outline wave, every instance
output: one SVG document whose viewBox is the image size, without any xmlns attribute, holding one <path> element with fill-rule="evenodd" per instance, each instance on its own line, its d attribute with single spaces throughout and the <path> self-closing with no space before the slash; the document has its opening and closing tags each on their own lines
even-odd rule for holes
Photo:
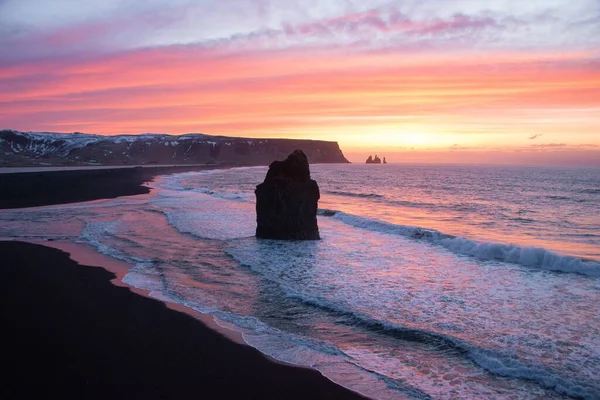
<svg viewBox="0 0 600 400">
<path fill-rule="evenodd" d="M 254 198 L 254 193 L 238 192 L 216 192 L 208 188 L 188 188 L 184 190 L 197 193 L 206 194 L 215 197 L 227 200 L 232 200 L 244 202 L 251 202 Z"/>
<path fill-rule="evenodd" d="M 341 361 L 351 364 L 382 382 L 390 389 L 411 395 L 412 398 L 426 400 L 431 398 L 417 389 L 410 386 L 404 382 L 401 383 L 375 371 L 368 370 L 357 365 L 351 357 L 327 340 L 314 338 L 282 330 L 268 324 L 257 317 L 241 315 L 211 307 L 204 306 L 196 302 L 187 301 L 165 288 L 165 300 L 183 304 L 186 307 L 202 313 L 214 316 L 216 323 L 226 329 L 232 329 L 240 333 L 246 344 L 279 361 L 296 365 L 315 369 L 330 379 L 347 388 L 368 396 L 370 387 L 365 386 L 364 378 L 352 383 L 337 380 L 326 373 L 329 366 Z M 131 282 L 126 283 L 136 287 L 145 288 L 145 286 L 136 285 Z M 295 351 L 289 352 L 290 345 L 295 347 Z M 326 360 L 318 361 L 319 356 L 324 356 Z M 268 340 L 260 339 L 264 334 Z M 317 358 L 309 353 L 318 354 Z M 158 292 L 153 295 L 158 296 Z"/>
<path fill-rule="evenodd" d="M 354 192 L 336 191 L 327 191 L 326 193 L 333 195 L 352 197 L 369 198 L 384 198 L 384 196 L 379 194 L 373 193 L 358 193 Z"/>
<path fill-rule="evenodd" d="M 113 231 L 115 224 L 109 221 L 108 223 L 87 223 L 80 237 L 81 241 L 95 247 L 101 253 L 135 266 L 123 277 L 123 282 L 130 286 L 148 291 L 150 297 L 163 301 L 177 303 L 206 315 L 213 315 L 216 323 L 226 329 L 238 332 L 246 343 L 267 355 L 282 362 L 314 369 L 335 382 L 351 390 L 368 395 L 373 388 L 371 385 L 383 382 L 383 386 L 392 390 L 410 394 L 416 399 L 430 399 L 430 397 L 407 385 L 388 379 L 385 375 L 362 368 L 354 363 L 351 357 L 327 340 L 308 337 L 281 330 L 253 316 L 242 315 L 223 310 L 217 306 L 187 299 L 163 283 L 164 276 L 158 266 L 160 259 L 143 259 L 129 255 L 104 242 L 103 238 L 116 238 Z M 362 374 L 355 382 L 336 379 L 337 375 L 329 371 L 341 361 L 347 363 L 374 377 L 366 380 Z M 377 387 L 373 393 L 380 393 Z M 129 240 L 119 236 L 119 240 Z"/>
<path fill-rule="evenodd" d="M 417 202 L 406 200 L 390 200 L 385 196 L 380 194 L 372 193 L 362 193 L 339 191 L 326 191 L 325 193 L 332 195 L 342 196 L 349 197 L 355 197 L 369 199 L 384 199 L 388 204 L 401 206 L 405 207 L 416 208 L 425 208 L 438 207 L 450 208 L 454 210 L 460 209 L 462 207 L 455 205 L 447 206 L 425 202 Z M 469 206 L 465 210 L 470 210 L 473 208 Z"/>
<path fill-rule="evenodd" d="M 537 221 L 534 219 L 528 218 L 518 217 L 517 218 L 513 218 L 511 219 L 516 222 L 529 223 L 533 223 Z"/>
<path fill-rule="evenodd" d="M 379 321 L 359 312 L 347 310 L 321 299 L 293 293 L 286 290 L 288 296 L 297 299 L 310 306 L 324 310 L 338 317 L 337 321 L 362 328 L 372 332 L 405 341 L 431 346 L 440 351 L 449 351 L 466 356 L 482 368 L 494 374 L 506 377 L 533 381 L 544 387 L 565 395 L 583 399 L 595 399 L 600 398 L 600 387 L 566 377 L 547 367 L 529 365 L 513 357 L 482 348 L 457 338 L 439 333 L 396 325 L 388 322 Z"/>
<path fill-rule="evenodd" d="M 228 171 L 227 167 L 223 169 L 218 169 L 195 171 L 183 172 L 170 175 L 162 176 L 159 180 L 149 183 L 150 187 L 156 188 L 156 187 L 165 189 L 178 191 L 183 190 L 183 191 L 192 190 L 192 187 L 183 186 L 180 180 L 190 177 L 202 175 L 210 175 L 223 173 Z"/>
<path fill-rule="evenodd" d="M 431 208 L 435 207 L 448 209 L 457 210 L 457 206 L 450 205 L 452 206 L 436 204 L 425 202 L 415 202 L 407 200 L 393 200 L 388 203 L 395 205 L 406 207 L 417 208 Z"/>
<path fill-rule="evenodd" d="M 600 263 L 569 256 L 563 256 L 542 248 L 532 247 L 523 247 L 511 244 L 505 244 L 489 242 L 480 242 L 443 233 L 436 230 L 390 223 L 353 215 L 335 210 L 319 209 L 318 214 L 322 216 L 330 217 L 355 227 L 381 233 L 402 236 L 424 241 L 441 246 L 454 253 L 473 257 L 483 261 L 493 260 L 553 271 L 573 273 L 596 277 L 600 277 Z"/>
<path fill-rule="evenodd" d="M 174 175 L 170 180 L 166 180 L 160 184 L 160 187 L 171 190 L 204 194 L 219 198 L 247 203 L 253 203 L 255 198 L 254 193 L 250 192 L 237 192 L 233 193 L 224 191 L 216 191 L 206 187 L 183 186 L 179 179 L 194 174 L 198 175 L 198 172 L 189 172 Z M 426 202 L 418 202 L 407 200 L 389 200 L 386 196 L 375 193 L 363 193 L 340 191 L 331 190 L 333 191 L 324 191 L 325 194 L 347 197 L 384 200 L 386 204 L 412 208 L 439 208 L 450 209 L 454 211 L 472 211 L 478 208 L 470 204 L 449 204 L 445 205 Z M 226 170 L 205 171 L 215 173 L 227 171 Z"/>
<path fill-rule="evenodd" d="M 520 360 L 508 349 L 506 353 L 501 350 L 495 350 L 484 348 L 460 338 L 455 337 L 448 334 L 414 327 L 405 326 L 374 318 L 365 313 L 326 299 L 318 295 L 309 293 L 301 288 L 295 288 L 282 281 L 277 274 L 268 273 L 252 263 L 242 259 L 230 249 L 225 251 L 243 265 L 260 274 L 265 279 L 277 284 L 287 298 L 294 299 L 308 306 L 327 313 L 339 324 L 343 324 L 365 330 L 373 334 L 380 335 L 428 347 L 437 352 L 454 354 L 458 356 L 467 358 L 483 369 L 493 374 L 515 379 L 520 379 L 535 382 L 543 387 L 565 395 L 583 399 L 598 399 L 600 395 L 600 386 L 594 381 L 570 377 L 550 367 Z"/>
<path fill-rule="evenodd" d="M 163 188 L 167 188 L 178 191 L 183 192 L 189 192 L 209 195 L 216 198 L 221 198 L 221 199 L 238 201 L 247 203 L 254 201 L 254 194 L 245 192 L 215 192 L 214 190 L 204 187 L 199 188 L 189 187 L 185 187 L 181 186 L 175 190 L 176 186 L 172 184 L 169 185 L 171 186 L 163 185 Z"/>
<path fill-rule="evenodd" d="M 126 255 L 115 248 L 105 243 L 102 239 L 106 237 L 117 237 L 114 233 L 115 221 L 111 222 L 88 222 L 80 234 L 77 242 L 83 242 L 95 248 L 100 253 L 132 265 L 152 263 L 153 261 L 149 259 L 144 259 Z M 122 241 L 127 241 L 132 244 L 139 246 L 137 243 L 121 236 L 117 238 Z"/>
<path fill-rule="evenodd" d="M 362 193 L 339 191 L 326 191 L 327 194 L 348 197 L 382 200 L 388 205 L 412 208 L 425 209 L 445 209 L 455 211 L 453 212 L 459 211 L 466 212 L 478 210 L 481 206 L 477 204 L 464 203 L 448 204 L 433 203 L 422 201 L 416 201 L 392 199 L 384 195 L 373 193 Z"/>
</svg>

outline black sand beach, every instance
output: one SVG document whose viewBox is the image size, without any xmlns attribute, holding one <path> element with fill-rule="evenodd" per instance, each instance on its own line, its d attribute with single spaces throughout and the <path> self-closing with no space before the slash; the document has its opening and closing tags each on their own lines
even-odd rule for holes
<svg viewBox="0 0 600 400">
<path fill-rule="evenodd" d="M 218 398 L 290 399 L 348 399 L 361 397 L 331 382 L 315 371 L 272 362 L 252 348 L 235 343 L 188 315 L 168 308 L 163 303 L 134 293 L 129 288 L 116 286 L 109 281 L 116 276 L 104 269 L 80 265 L 70 259 L 68 253 L 40 245 L 3 240 L 0 244 L 1 266 L 0 292 L 2 296 L 3 363 L 5 370 L 0 388 L 0 397 L 5 399 L 70 397 L 83 398 L 163 399 Z"/>
<path fill-rule="evenodd" d="M 10 173 L 0 174 L 0 208 L 19 208 L 87 201 L 148 193 L 150 189 L 143 185 L 158 175 L 214 168 L 227 168 L 229 165 L 183 166 L 156 166 L 101 169 L 79 169 L 72 167 L 63 171 Z"/>
<path fill-rule="evenodd" d="M 102 268 L 81 265 L 71 259 L 68 253 L 42 245 L 13 241 L 0 241 L 0 283 L 3 341 L 2 357 L 6 368 L 0 387 L 0 398 L 21 399 L 67 397 L 108 399 L 183 399 L 244 398 L 267 399 L 357 399 L 362 397 L 331 382 L 315 371 L 273 362 L 251 347 L 236 343 L 189 315 L 169 308 L 162 302 L 132 292 L 129 288 L 111 283 L 116 275 Z M 176 167 L 130 168 L 0 174 L 0 208 L 16 208 L 69 203 L 148 193 L 144 184 L 158 175 L 218 167 L 214 166 L 182 166 Z"/>
</svg>

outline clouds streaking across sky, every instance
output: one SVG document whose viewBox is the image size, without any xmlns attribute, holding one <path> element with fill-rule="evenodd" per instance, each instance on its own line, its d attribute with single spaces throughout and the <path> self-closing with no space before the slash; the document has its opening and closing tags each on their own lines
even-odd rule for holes
<svg viewBox="0 0 600 400">
<path fill-rule="evenodd" d="M 598 164 L 600 159 L 600 4 L 597 0 L 491 1 L 462 0 L 396 1 L 229 0 L 225 1 L 152 0 L 138 1 L 0 0 L 0 127 L 37 131 L 80 131 L 106 134 L 148 132 L 199 132 L 237 136 L 306 138 L 336 140 L 353 159 L 360 160 L 372 151 L 387 154 L 390 161 L 417 161 Z"/>
</svg>

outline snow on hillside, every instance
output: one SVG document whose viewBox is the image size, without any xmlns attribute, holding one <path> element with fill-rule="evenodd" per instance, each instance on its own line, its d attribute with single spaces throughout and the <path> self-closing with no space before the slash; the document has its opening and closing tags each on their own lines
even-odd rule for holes
<svg viewBox="0 0 600 400">
<path fill-rule="evenodd" d="M 193 140 L 198 143 L 209 143 L 215 147 L 214 137 L 202 134 L 189 134 L 178 136 L 151 133 L 131 135 L 130 134 L 105 136 L 101 135 L 80 133 L 30 132 L 23 132 L 12 130 L 2 130 L 0 133 L 0 147 L 3 141 L 7 143 L 10 151 L 16 154 L 23 153 L 31 153 L 42 155 L 65 156 L 75 149 L 82 148 L 92 144 L 108 144 L 112 143 L 116 144 L 123 143 L 131 144 L 137 142 L 144 142 L 149 145 L 153 142 L 157 142 L 174 147 L 182 140 Z M 209 138 L 213 140 L 205 140 Z"/>
<path fill-rule="evenodd" d="M 206 163 L 269 164 L 275 156 L 281 158 L 300 147 L 316 162 L 347 162 L 336 142 L 331 142 L 295 139 L 257 139 L 214 136 L 197 133 L 185 134 L 181 136 L 155 133 L 131 134 L 108 136 L 81 133 L 25 132 L 10 130 L 0 130 L 0 166 L 58 165 L 106 165 L 185 163 Z"/>
<path fill-rule="evenodd" d="M 13 153 L 18 154 L 18 153 L 51 154 L 59 156 L 68 154 L 73 149 L 83 147 L 98 140 L 96 135 L 87 135 L 78 133 L 70 134 L 63 134 L 48 132 L 25 133 L 16 131 L 0 131 L 0 145 L 5 141 Z"/>
</svg>

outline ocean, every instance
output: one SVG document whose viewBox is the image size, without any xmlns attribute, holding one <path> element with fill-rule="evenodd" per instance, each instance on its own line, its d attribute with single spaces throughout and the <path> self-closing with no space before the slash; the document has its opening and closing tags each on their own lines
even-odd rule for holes
<svg viewBox="0 0 600 400">
<path fill-rule="evenodd" d="M 265 178 L 266 166 L 183 173 L 157 178 L 150 194 L 84 203 L 0 211 L 0 237 L 65 240 L 92 245 L 100 252 L 133 265 L 123 281 L 132 286 L 149 290 L 153 297 L 182 304 L 200 312 L 213 315 L 220 325 L 242 333 L 247 344 L 278 360 L 315 369 L 337 383 L 376 399 L 600 399 L 600 168 L 567 168 L 417 165 L 311 165 L 311 172 L 321 189 L 318 220 L 322 241 L 276 241 L 255 239 L 255 186 Z"/>
</svg>

